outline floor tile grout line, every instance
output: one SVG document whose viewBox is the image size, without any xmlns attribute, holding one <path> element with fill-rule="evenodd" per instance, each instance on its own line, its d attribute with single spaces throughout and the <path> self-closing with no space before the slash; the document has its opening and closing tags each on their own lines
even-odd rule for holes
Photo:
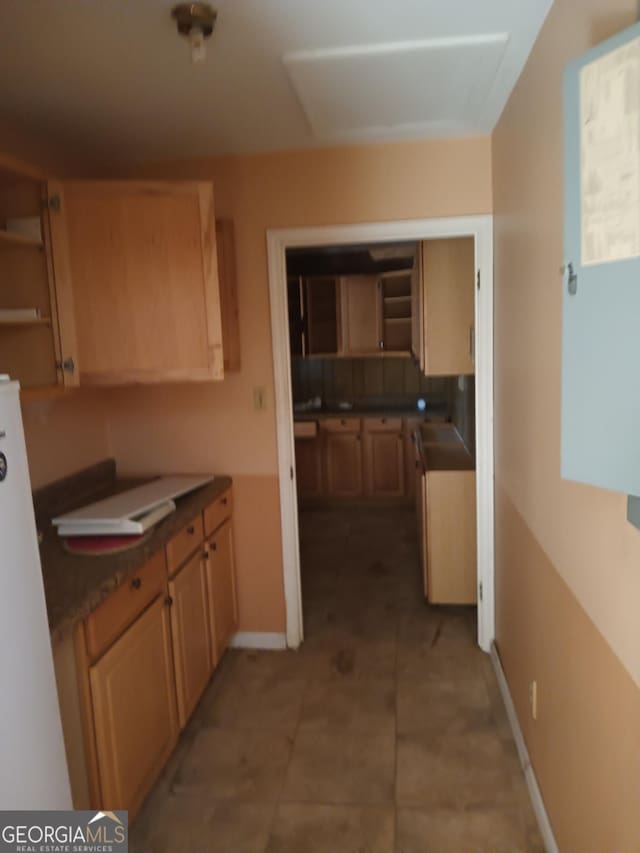
<svg viewBox="0 0 640 853">
<path fill-rule="evenodd" d="M 302 719 L 306 695 L 311 681 L 310 674 L 305 680 L 305 685 L 302 691 L 298 713 L 298 717 L 294 731 L 291 737 L 290 748 L 286 766 L 284 770 L 278 795 L 274 802 L 274 808 L 267 836 L 266 844 L 263 853 L 267 852 L 274 830 L 280 805 L 283 802 L 282 797 L 286 784 L 289 771 L 293 757 L 297 737 L 299 732 Z"/>
</svg>

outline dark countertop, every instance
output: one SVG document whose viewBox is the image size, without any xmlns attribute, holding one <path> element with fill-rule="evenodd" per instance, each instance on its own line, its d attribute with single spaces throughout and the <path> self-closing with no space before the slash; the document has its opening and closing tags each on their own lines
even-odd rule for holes
<svg viewBox="0 0 640 853">
<path fill-rule="evenodd" d="M 58 641 L 155 553 L 164 547 L 176 533 L 232 485 L 231 477 L 217 475 L 214 481 L 177 500 L 175 511 L 155 526 L 147 537 L 136 548 L 106 556 L 84 556 L 67 552 L 55 528 L 43 519 L 40 511 L 39 527 L 42 537 L 40 552 L 47 610 L 52 643 Z M 66 511 L 90 502 L 101 499 L 149 481 L 156 478 L 117 480 L 100 484 L 90 496 L 86 493 L 75 502 L 67 494 L 65 502 Z M 37 505 L 37 493 L 34 498 Z"/>
<path fill-rule="evenodd" d="M 424 424 L 414 431 L 414 440 L 417 444 L 418 455 L 424 472 L 428 473 L 434 471 L 462 471 L 475 470 L 475 459 L 469 452 L 453 424 L 428 425 Z"/>
<path fill-rule="evenodd" d="M 471 471 L 475 469 L 475 461 L 464 445 L 461 439 L 459 443 L 436 443 L 431 445 L 427 445 L 425 449 L 426 455 L 426 472 L 429 473 L 435 471 Z"/>
</svg>

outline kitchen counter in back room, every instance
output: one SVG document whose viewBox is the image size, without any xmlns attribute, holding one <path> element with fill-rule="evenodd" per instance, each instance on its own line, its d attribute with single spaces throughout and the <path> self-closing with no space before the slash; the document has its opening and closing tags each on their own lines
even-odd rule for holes
<svg viewBox="0 0 640 853">
<path fill-rule="evenodd" d="M 77 623 L 91 612 L 134 572 L 139 569 L 179 531 L 228 489 L 233 484 L 229 476 L 216 476 L 212 482 L 176 500 L 176 510 L 154 527 L 138 546 L 121 552 L 97 556 L 85 556 L 68 552 L 50 520 L 57 515 L 148 482 L 155 478 L 133 479 L 117 479 L 115 461 L 106 460 L 90 468 L 34 492 L 34 506 L 38 530 L 41 537 L 40 553 L 50 634 L 53 643 L 63 638 Z"/>
</svg>

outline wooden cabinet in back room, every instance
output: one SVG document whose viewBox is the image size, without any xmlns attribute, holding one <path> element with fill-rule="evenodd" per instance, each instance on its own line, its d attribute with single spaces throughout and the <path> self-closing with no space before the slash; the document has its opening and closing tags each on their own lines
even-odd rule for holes
<svg viewBox="0 0 640 853">
<path fill-rule="evenodd" d="M 365 490 L 367 495 L 374 497 L 402 497 L 405 492 L 404 436 L 401 418 L 392 417 L 364 418 Z"/>
<path fill-rule="evenodd" d="M 474 238 L 470 237 L 428 240 L 421 243 L 420 267 L 422 282 L 422 350 L 417 355 L 425 374 L 429 376 L 449 376 L 474 374 L 475 331 L 474 326 L 475 270 Z M 414 303 L 419 304 L 419 300 L 414 295 Z M 416 328 L 413 333 L 415 341 Z"/>
<path fill-rule="evenodd" d="M 360 497 L 363 493 L 363 459 L 360 420 L 355 418 L 335 419 L 327 418 L 321 424 L 324 444 L 326 493 L 329 498 L 338 497 L 343 498 Z"/>
<path fill-rule="evenodd" d="M 189 182 L 70 182 L 61 186 L 50 215 L 58 233 L 66 232 L 73 292 L 80 384 L 95 385 L 219 379 L 224 378 L 221 312 L 217 263 L 213 189 L 210 184 Z"/>
</svg>

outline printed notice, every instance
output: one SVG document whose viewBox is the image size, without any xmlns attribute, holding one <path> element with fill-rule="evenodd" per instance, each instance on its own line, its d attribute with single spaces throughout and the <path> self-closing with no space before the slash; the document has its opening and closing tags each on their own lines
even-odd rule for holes
<svg viewBox="0 0 640 853">
<path fill-rule="evenodd" d="M 582 265 L 591 265 L 640 256 L 640 37 L 583 67 L 580 76 L 581 235 L 582 239 L 581 252 Z"/>
</svg>

